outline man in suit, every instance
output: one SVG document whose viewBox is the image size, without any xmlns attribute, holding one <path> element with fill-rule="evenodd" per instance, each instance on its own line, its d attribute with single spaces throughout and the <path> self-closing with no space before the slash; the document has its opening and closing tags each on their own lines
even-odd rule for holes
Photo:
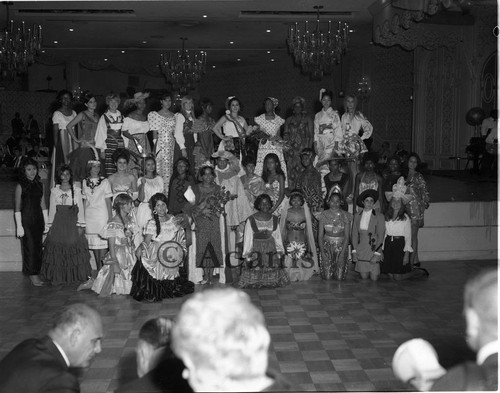
<svg viewBox="0 0 500 393">
<path fill-rule="evenodd" d="M 0 392 L 5 393 L 64 392 L 71 393 L 80 391 L 79 383 L 77 378 L 68 368 L 73 367 L 81 368 L 88 367 L 96 354 L 101 352 L 101 341 L 103 334 L 101 318 L 98 312 L 85 304 L 77 303 L 64 308 L 55 318 L 53 325 L 47 335 L 39 339 L 28 339 L 17 345 L 0 363 Z"/>
<path fill-rule="evenodd" d="M 182 372 L 185 367 L 181 360 L 174 355 L 170 347 L 170 339 L 172 324 L 171 320 L 162 317 L 158 317 L 147 321 L 140 329 L 136 350 L 137 372 L 139 378 L 117 389 L 114 393 L 130 393 L 134 392 L 139 393 L 176 392 L 180 391 L 185 392 L 191 392 L 192 390 L 184 378 L 182 378 Z"/>
<path fill-rule="evenodd" d="M 446 374 L 434 383 L 432 389 L 434 391 L 487 390 L 498 390 L 498 352 L 499 348 L 498 335 L 498 275 L 497 268 L 481 271 L 481 272 L 467 282 L 464 292 L 464 314 L 466 321 L 466 340 L 471 349 L 477 352 L 476 363 L 468 362 L 460 364 L 448 370 Z"/>
</svg>

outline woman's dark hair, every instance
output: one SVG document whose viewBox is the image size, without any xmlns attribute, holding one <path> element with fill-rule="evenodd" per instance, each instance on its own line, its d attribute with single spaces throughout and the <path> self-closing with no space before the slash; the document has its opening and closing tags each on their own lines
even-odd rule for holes
<svg viewBox="0 0 500 393">
<path fill-rule="evenodd" d="M 37 173 L 35 177 L 35 181 L 40 182 L 40 179 L 38 173 L 38 162 L 32 158 L 28 157 L 23 159 L 22 160 L 20 164 L 20 180 L 26 180 L 26 167 L 31 165 L 35 167 L 37 169 Z"/>
<path fill-rule="evenodd" d="M 327 90 L 325 91 L 321 94 L 321 98 L 320 101 L 326 96 L 328 96 L 332 101 L 333 99 L 333 92 L 331 90 Z"/>
<path fill-rule="evenodd" d="M 416 170 L 418 171 L 421 167 L 422 163 L 421 159 L 417 153 L 415 152 L 411 152 L 408 157 L 406 161 L 406 166 L 408 166 L 409 159 L 412 157 L 415 157 L 417 161 L 417 166 Z"/>
<path fill-rule="evenodd" d="M 81 98 L 81 102 L 84 104 L 88 104 L 88 102 L 93 98 L 97 98 L 90 92 L 86 92 Z"/>
<path fill-rule="evenodd" d="M 200 107 L 204 110 L 210 105 L 214 106 L 212 100 L 206 97 L 203 98 L 201 98 L 200 103 Z"/>
<path fill-rule="evenodd" d="M 362 161 L 363 167 L 366 163 L 366 162 L 370 161 L 374 164 L 376 164 L 378 161 L 378 157 L 376 153 L 374 152 L 368 152 L 363 155 Z"/>
<path fill-rule="evenodd" d="M 167 91 L 163 93 L 160 96 L 160 101 L 164 101 L 166 98 L 170 98 L 172 101 L 173 103 L 173 94 L 171 92 Z"/>
<path fill-rule="evenodd" d="M 262 176 L 262 178 L 267 184 L 270 174 L 267 168 L 266 161 L 271 158 L 275 160 L 276 164 L 276 174 L 278 175 L 282 175 L 284 180 L 286 178 L 284 173 L 281 167 L 281 164 L 278 157 L 275 153 L 270 153 L 265 156 L 263 167 Z"/>
<path fill-rule="evenodd" d="M 55 183 L 60 185 L 61 183 L 61 176 L 63 172 L 67 171 L 71 174 L 70 175 L 69 183 L 71 187 L 71 192 L 73 205 L 75 205 L 74 195 L 73 178 L 73 173 L 70 166 L 67 164 L 61 164 L 56 170 L 55 179 Z"/>
<path fill-rule="evenodd" d="M 129 163 L 130 159 L 130 153 L 125 149 L 121 148 L 116 150 L 115 151 L 112 156 L 113 160 L 114 163 L 116 164 L 119 159 L 123 158 L 127 161 L 127 165 Z"/>
<path fill-rule="evenodd" d="M 96 164 L 92 162 L 88 162 L 86 165 L 86 177 L 90 177 L 90 173 L 93 166 L 96 165 Z M 99 164 L 100 168 L 99 175 L 101 175 L 102 169 L 102 163 Z"/>
<path fill-rule="evenodd" d="M 392 160 L 396 161 L 400 172 L 402 168 L 402 167 L 400 159 L 398 156 L 392 155 L 394 156 L 389 157 L 387 161 L 388 168 L 390 163 Z"/>
<path fill-rule="evenodd" d="M 69 95 L 71 100 L 73 100 L 73 95 L 70 91 L 66 89 L 63 89 L 59 91 L 56 98 L 57 102 L 60 104 L 62 101 L 63 96 L 67 94 L 68 95 Z"/>
<path fill-rule="evenodd" d="M 116 212 L 125 228 L 126 225 L 124 220 L 122 216 L 121 215 L 121 210 L 124 205 L 134 202 L 131 196 L 125 193 L 121 193 L 116 196 L 113 202 L 113 208 Z"/>
<path fill-rule="evenodd" d="M 184 157 L 180 157 L 174 164 L 173 168 L 176 169 L 177 169 L 178 164 L 181 162 L 185 164 L 186 166 L 186 179 L 191 179 L 193 178 L 191 173 L 189 172 L 190 168 L 190 164 L 188 159 Z M 171 177 L 170 184 L 171 184 L 173 179 L 177 178 L 179 174 L 178 174 L 177 170 L 174 170 L 172 175 Z"/>
<path fill-rule="evenodd" d="M 215 178 L 215 170 L 213 167 L 206 165 L 200 168 L 198 172 L 198 181 L 201 182 L 202 182 L 201 178 L 205 173 L 206 169 L 209 169 L 212 173 L 212 174 Z"/>
<path fill-rule="evenodd" d="M 248 155 L 244 157 L 241 163 L 243 167 L 245 167 L 249 164 L 257 165 L 256 164 L 256 160 L 253 156 L 249 155 Z"/>
<path fill-rule="evenodd" d="M 161 231 L 161 225 L 158 214 L 155 210 L 155 207 L 158 201 L 162 201 L 163 202 L 168 206 L 168 200 L 166 196 L 162 193 L 156 193 L 150 198 L 149 205 L 155 221 L 156 225 L 156 231 L 157 237 L 160 233 Z"/>
<path fill-rule="evenodd" d="M 341 192 L 335 191 L 327 193 L 327 194 L 324 200 L 324 209 L 326 210 L 330 208 L 329 203 L 331 199 L 335 196 L 337 196 L 338 197 L 340 201 L 340 205 L 343 206 L 345 205 L 345 201 Z"/>
<path fill-rule="evenodd" d="M 293 198 L 300 198 L 301 202 L 301 206 L 303 206 L 305 202 L 305 199 L 302 191 L 298 189 L 295 189 L 291 191 L 289 197 L 289 201 L 291 202 Z"/>
<path fill-rule="evenodd" d="M 403 221 L 401 220 L 406 220 L 405 211 L 405 205 L 401 202 L 401 206 L 396 217 L 396 220 Z M 385 220 L 388 221 L 392 220 L 394 210 L 390 202 L 389 203 L 389 204 L 384 215 L 385 216 Z"/>
<path fill-rule="evenodd" d="M 153 161 L 155 165 L 155 168 L 153 172 L 153 177 L 156 177 L 157 175 L 157 171 L 156 160 L 154 156 L 150 155 L 144 159 L 144 165 L 143 172 L 145 176 L 146 174 L 146 170 L 145 165 L 146 167 L 146 162 L 151 161 Z"/>
<path fill-rule="evenodd" d="M 231 99 L 227 100 L 226 105 L 226 109 L 230 110 L 231 104 L 233 101 L 237 101 L 240 107 L 240 113 L 243 109 L 243 105 L 239 98 L 237 97 L 232 97 Z"/>
<path fill-rule="evenodd" d="M 254 203 L 254 207 L 255 209 L 260 211 L 261 203 L 262 205 L 263 200 L 267 200 L 269 202 L 270 206 L 273 206 L 273 203 L 269 195 L 265 194 L 260 194 L 256 199 Z"/>
</svg>

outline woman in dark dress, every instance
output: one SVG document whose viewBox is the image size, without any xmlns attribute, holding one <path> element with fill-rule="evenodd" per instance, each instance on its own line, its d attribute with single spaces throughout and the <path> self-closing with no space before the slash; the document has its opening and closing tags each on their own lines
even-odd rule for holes
<svg viewBox="0 0 500 393">
<path fill-rule="evenodd" d="M 34 286 L 41 286 L 45 284 L 40 278 L 39 275 L 42 262 L 42 238 L 48 215 L 43 194 L 43 186 L 38 175 L 37 163 L 34 159 L 28 158 L 22 162 L 22 173 L 20 181 L 15 190 L 15 210 L 16 232 L 17 237 L 21 238 L 22 256 L 22 268 L 23 274 L 28 275 L 31 281 Z"/>
<path fill-rule="evenodd" d="M 190 168 L 188 159 L 181 157 L 175 164 L 175 172 L 172 177 L 169 188 L 168 208 L 168 212 L 173 215 L 177 215 L 182 213 L 185 206 L 188 202 L 184 195 L 189 186 L 193 187 L 195 183 L 194 179 L 190 174 Z"/>
</svg>

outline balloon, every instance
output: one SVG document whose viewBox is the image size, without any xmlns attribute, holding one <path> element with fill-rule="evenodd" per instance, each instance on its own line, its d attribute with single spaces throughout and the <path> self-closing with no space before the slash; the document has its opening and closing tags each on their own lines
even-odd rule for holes
<svg viewBox="0 0 500 393">
<path fill-rule="evenodd" d="M 479 107 L 472 107 L 467 113 L 465 117 L 467 123 L 472 126 L 476 126 L 481 124 L 485 117 L 485 113 L 483 109 Z"/>
</svg>

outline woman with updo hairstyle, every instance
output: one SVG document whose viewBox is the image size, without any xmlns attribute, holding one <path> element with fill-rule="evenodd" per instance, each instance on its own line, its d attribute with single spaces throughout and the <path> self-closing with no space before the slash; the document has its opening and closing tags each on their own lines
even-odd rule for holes
<svg viewBox="0 0 500 393">
<path fill-rule="evenodd" d="M 160 301 L 166 298 L 181 297 L 194 291 L 194 283 L 187 281 L 187 272 L 184 265 L 187 251 L 185 234 L 184 230 L 177 222 L 174 216 L 167 213 L 167 197 L 161 193 L 156 193 L 150 198 L 149 205 L 154 217 L 148 221 L 144 229 L 144 240 L 136 251 L 138 259 L 132 272 L 132 283 L 131 296 L 138 301 Z"/>
<path fill-rule="evenodd" d="M 95 112 L 97 105 L 96 97 L 90 92 L 86 92 L 81 99 L 86 109 L 76 115 L 76 117 L 67 124 L 66 129 L 73 141 L 75 146 L 80 146 L 68 155 L 68 160 L 73 173 L 75 184 L 81 185 L 82 181 L 86 178 L 86 169 L 87 163 L 91 160 L 99 160 L 99 155 L 95 148 L 95 140 L 99 115 Z M 75 127 L 78 127 L 78 132 L 75 132 Z"/>
<path fill-rule="evenodd" d="M 314 140 L 314 128 L 312 119 L 306 115 L 305 106 L 305 98 L 297 96 L 292 101 L 292 115 L 285 120 L 283 138 L 290 146 L 290 149 L 284 151 L 284 155 L 287 163 L 287 173 L 288 185 L 291 190 L 295 188 L 298 175 L 303 169 L 300 156 L 303 148 L 312 148 Z"/>
<path fill-rule="evenodd" d="M 137 92 L 134 97 L 125 101 L 124 106 L 127 114 L 124 120 L 122 129 L 123 135 L 126 139 L 124 139 L 125 147 L 129 149 L 130 151 L 139 155 L 146 156 L 151 153 L 151 148 L 147 137 L 147 133 L 149 130 L 149 125 L 146 114 L 146 99 L 149 98 L 149 93 Z"/>
<path fill-rule="evenodd" d="M 99 120 L 97 127 L 95 139 L 95 147 L 101 150 L 101 157 L 105 159 L 105 173 L 107 177 L 116 172 L 116 168 L 113 159 L 113 154 L 117 149 L 125 147 L 124 140 L 122 136 L 123 117 L 118 107 L 121 101 L 119 95 L 112 93 L 106 96 L 106 104 L 108 107 L 107 111 L 103 114 Z"/>
<path fill-rule="evenodd" d="M 242 256 L 245 260 L 242 269 L 241 275 L 238 284 L 239 288 L 269 288 L 282 287 L 290 284 L 290 279 L 281 264 L 281 258 L 284 254 L 284 250 L 281 232 L 278 218 L 271 213 L 272 203 L 270 196 L 266 194 L 262 194 L 256 198 L 254 206 L 257 211 L 246 220 L 244 235 Z"/>
<path fill-rule="evenodd" d="M 289 196 L 289 200 L 285 200 L 280 223 L 281 230 L 286 253 L 284 262 L 291 281 L 301 281 L 310 279 L 312 275 L 319 272 L 318 260 L 310 210 L 306 202 L 302 191 L 296 189 L 291 191 Z"/>
<path fill-rule="evenodd" d="M 67 129 L 67 125 L 76 117 L 76 113 L 72 108 L 73 95 L 70 91 L 63 89 L 57 94 L 57 110 L 55 110 L 52 117 L 53 129 L 53 143 L 54 143 L 52 159 L 52 172 L 51 185 L 55 184 L 55 170 L 62 164 L 68 163 L 67 156 L 74 150 L 73 141 Z"/>
<path fill-rule="evenodd" d="M 351 214 L 342 209 L 342 195 L 339 186 L 333 186 L 326 199 L 329 208 L 321 213 L 318 218 L 319 223 L 318 230 L 318 240 L 321 258 L 320 261 L 320 270 L 322 279 L 327 280 L 345 280 L 347 276 L 348 264 L 348 248 L 352 218 Z"/>
<path fill-rule="evenodd" d="M 215 121 L 211 116 L 213 105 L 212 101 L 208 98 L 202 98 L 200 101 L 200 105 L 202 110 L 202 114 L 198 118 L 194 120 L 192 130 L 197 137 L 193 153 L 195 161 L 195 167 L 198 168 L 211 157 L 214 151 L 213 136 L 213 129 L 215 125 Z"/>
<path fill-rule="evenodd" d="M 224 146 L 219 146 L 219 150 L 226 150 L 233 154 L 238 160 L 242 159 L 240 153 L 244 155 L 244 138 L 251 132 L 252 128 L 248 126 L 246 119 L 239 115 L 242 105 L 238 98 L 234 96 L 230 96 L 226 100 L 225 104 L 226 110 L 225 114 L 218 120 L 213 129 L 214 133 L 222 140 L 221 144 Z"/>
<path fill-rule="evenodd" d="M 163 178 L 164 192 L 168 198 L 169 189 L 168 189 L 172 175 L 173 169 L 175 142 L 174 134 L 176 122 L 174 114 L 170 109 L 172 105 L 172 95 L 167 92 L 160 96 L 161 109 L 158 111 L 150 111 L 148 117 L 149 129 L 153 131 L 154 151 L 156 156 L 157 168 L 158 174 Z"/>
</svg>

